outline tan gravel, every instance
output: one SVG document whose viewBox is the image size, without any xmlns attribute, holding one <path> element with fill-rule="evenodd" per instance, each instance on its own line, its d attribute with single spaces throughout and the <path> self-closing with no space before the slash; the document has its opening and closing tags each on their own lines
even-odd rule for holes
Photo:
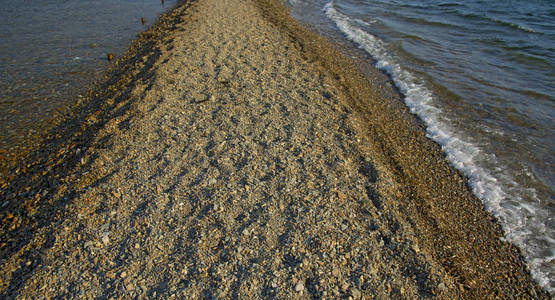
<svg viewBox="0 0 555 300">
<path fill-rule="evenodd" d="M 545 298 L 549 297 L 531 281 L 517 248 L 500 240 L 501 230 L 467 189 L 466 180 L 446 163 L 439 147 L 425 138 L 420 123 L 404 109 L 391 87 L 376 86 L 328 42 L 297 24 L 278 1 L 266 0 L 187 0 L 161 19 L 157 26 L 142 34 L 126 56 L 119 59 L 104 83 L 94 88 L 67 119 L 18 165 L 4 168 L 2 179 L 0 295 L 5 298 L 257 298 L 443 298 Z"/>
</svg>

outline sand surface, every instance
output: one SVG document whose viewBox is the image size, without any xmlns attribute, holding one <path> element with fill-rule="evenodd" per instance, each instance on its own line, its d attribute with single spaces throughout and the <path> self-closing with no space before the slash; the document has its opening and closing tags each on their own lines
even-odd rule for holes
<svg viewBox="0 0 555 300">
<path fill-rule="evenodd" d="M 2 165 L 0 295 L 5 298 L 65 297 L 70 298 L 350 298 L 508 298 L 548 298 L 532 281 L 515 246 L 502 241 L 500 228 L 467 189 L 466 180 L 446 163 L 438 146 L 426 139 L 420 123 L 405 110 L 395 91 L 362 74 L 327 41 L 296 24 L 278 2 L 266 0 L 188 0 L 161 19 L 156 27 L 142 34 L 125 57 L 120 58 L 103 84 L 95 87 L 77 107 L 26 159 L 16 165 Z"/>
</svg>

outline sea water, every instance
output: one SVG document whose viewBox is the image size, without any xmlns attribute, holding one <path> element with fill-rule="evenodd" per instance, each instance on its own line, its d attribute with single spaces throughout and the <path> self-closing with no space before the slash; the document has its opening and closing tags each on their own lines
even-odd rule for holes
<svg viewBox="0 0 555 300">
<path fill-rule="evenodd" d="M 159 14 L 174 6 L 177 0 L 132 0 L 11 0 L 2 2 L 0 8 L 0 150 L 14 150 L 31 134 L 42 129 L 56 110 L 74 101 L 78 95 L 108 64 L 107 53 L 121 54 L 126 49 L 133 38 L 156 20 Z M 143 26 L 141 20 L 144 16 L 146 22 Z"/>
<path fill-rule="evenodd" d="M 368 53 L 370 62 L 387 74 L 403 96 L 404 102 L 427 126 L 427 135 L 442 146 L 450 163 L 468 175 L 471 188 L 491 213 L 498 218 L 503 226 L 506 238 L 521 248 L 533 276 L 550 293 L 555 293 L 555 219 L 554 182 L 555 76 L 555 2 L 551 0 L 508 1 L 458 0 L 289 0 L 294 17 L 329 36 Z"/>
</svg>

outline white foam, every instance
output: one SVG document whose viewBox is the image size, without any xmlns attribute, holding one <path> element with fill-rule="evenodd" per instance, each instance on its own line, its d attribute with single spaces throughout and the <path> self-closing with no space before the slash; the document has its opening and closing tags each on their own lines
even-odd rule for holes
<svg viewBox="0 0 555 300">
<path fill-rule="evenodd" d="M 474 193 L 491 213 L 500 220 L 505 232 L 505 238 L 521 248 L 525 256 L 533 278 L 550 293 L 555 292 L 548 274 L 555 272 L 550 265 L 555 258 L 555 242 L 550 236 L 549 230 L 545 224 L 546 220 L 550 219 L 549 212 L 534 203 L 525 204 L 519 196 L 523 189 L 510 176 L 500 172 L 496 172 L 494 177 L 491 172 L 479 163 L 485 161 L 495 165 L 495 156 L 483 153 L 480 148 L 470 142 L 454 130 L 442 113 L 441 109 L 433 103 L 434 99 L 430 90 L 411 73 L 403 69 L 387 51 L 382 41 L 357 26 L 357 20 L 352 19 L 336 10 L 333 1 L 324 6 L 325 13 L 349 39 L 357 44 L 377 61 L 376 66 L 387 73 L 400 91 L 405 97 L 405 103 L 411 111 L 424 121 L 427 127 L 427 136 L 441 145 L 448 159 L 452 165 L 463 172 L 469 179 L 469 183 Z M 546 243 L 551 255 L 542 254 L 540 247 L 526 244 L 532 236 L 537 237 L 539 232 L 542 236 L 538 238 Z M 536 193 L 532 188 L 531 193 Z"/>
</svg>

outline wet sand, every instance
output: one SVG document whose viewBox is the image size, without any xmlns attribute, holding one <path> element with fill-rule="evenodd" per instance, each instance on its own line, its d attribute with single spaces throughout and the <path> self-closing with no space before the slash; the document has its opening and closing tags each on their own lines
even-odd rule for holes
<svg viewBox="0 0 555 300">
<path fill-rule="evenodd" d="M 1 184 L 1 255 L 0 296 L 11 298 L 66 297 L 227 298 L 467 298 L 549 298 L 531 279 L 517 248 L 502 240 L 501 228 L 469 191 L 466 179 L 447 164 L 439 147 L 425 137 L 422 124 L 406 110 L 392 87 L 375 83 L 384 81 L 379 73 L 362 74 L 354 63 L 339 53 L 332 44 L 296 23 L 279 2 L 271 0 L 189 0 L 161 18 L 156 27 L 143 33 L 124 57 L 118 59 L 102 84 L 92 88 L 86 97 L 31 151 L 3 159 Z"/>
</svg>

